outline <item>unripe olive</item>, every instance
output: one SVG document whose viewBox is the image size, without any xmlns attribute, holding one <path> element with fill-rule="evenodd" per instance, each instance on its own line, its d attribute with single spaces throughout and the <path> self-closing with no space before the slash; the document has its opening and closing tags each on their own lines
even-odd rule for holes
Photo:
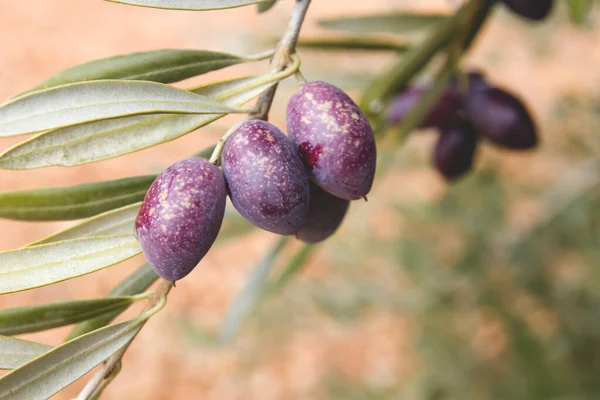
<svg viewBox="0 0 600 400">
<path fill-rule="evenodd" d="M 142 203 L 135 225 L 136 233 L 146 258 L 157 274 L 164 279 L 171 281 L 179 280 L 191 272 L 208 251 L 216 239 L 223 221 L 226 201 L 226 190 L 223 175 L 218 168 L 202 158 L 188 158 L 172 165 L 162 172 L 151 185 Z"/>
<path fill-rule="evenodd" d="M 353 100 L 339 88 L 321 81 L 307 82 L 290 100 L 287 107 L 287 124 L 288 130 L 304 160 L 314 181 L 325 190 L 338 197 L 349 200 L 354 200 L 366 196 L 372 185 L 376 164 L 376 147 L 372 129 L 367 119 Z"/>
<path fill-rule="evenodd" d="M 433 155 L 433 162 L 437 170 L 448 180 L 453 180 L 463 175 L 471 169 L 477 145 L 477 135 L 472 125 L 464 119 L 456 118 L 450 123 L 443 127 L 435 147 Z"/>
<path fill-rule="evenodd" d="M 225 144 L 222 157 L 222 165 L 232 203 L 242 216 L 258 227 L 271 232 L 284 235 L 295 234 L 304 223 L 308 211 L 309 197 L 309 181 L 306 169 L 292 141 L 280 130 L 270 123 L 260 120 L 252 120 L 243 123 L 232 135 Z"/>
<path fill-rule="evenodd" d="M 428 88 L 424 86 L 412 86 L 402 93 L 396 96 L 391 102 L 386 114 L 386 119 L 390 125 L 396 125 L 401 123 L 412 111 Z M 456 112 L 457 108 L 460 104 L 460 95 L 450 87 L 443 92 L 438 101 L 431 109 L 419 126 L 422 128 L 437 127 L 443 124 Z"/>
<path fill-rule="evenodd" d="M 469 91 L 466 101 L 466 115 L 478 132 L 494 143 L 510 149 L 521 150 L 534 148 L 537 144 L 537 137 L 536 128 L 531 116 L 523 103 L 513 95 L 501 89 L 493 87 L 489 87 L 478 90 Z"/>
<path fill-rule="evenodd" d="M 297 233 L 297 238 L 307 243 L 316 243 L 324 240 L 332 235 L 338 228 L 341 224 L 347 211 L 349 204 L 348 200 L 338 198 L 325 191 L 311 181 L 310 186 L 310 196 L 309 211 L 306 220 L 304 224 Z"/>
<path fill-rule="evenodd" d="M 519 15 L 528 19 L 538 21 L 543 19 L 551 12 L 553 5 L 553 0 L 503 0 L 504 3 L 514 12 Z"/>
</svg>

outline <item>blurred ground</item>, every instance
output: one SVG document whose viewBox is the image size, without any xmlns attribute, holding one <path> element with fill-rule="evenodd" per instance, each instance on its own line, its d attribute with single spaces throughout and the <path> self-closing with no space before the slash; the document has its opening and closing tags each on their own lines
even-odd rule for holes
<svg viewBox="0 0 600 400">
<path fill-rule="evenodd" d="M 501 10 L 493 17 L 465 64 L 486 70 L 492 80 L 520 94 L 534 111 L 542 131 L 543 147 L 535 154 L 513 154 L 486 147 L 480 154 L 476 173 L 450 189 L 427 164 L 434 134 L 414 134 L 402 150 L 380 149 L 384 164 L 368 203 L 355 203 L 341 233 L 321 247 L 300 276 L 261 309 L 245 327 L 234 347 L 218 346 L 213 342 L 228 304 L 242 286 L 246 275 L 275 241 L 274 235 L 256 231 L 239 240 L 230 240 L 211 252 L 197 269 L 174 290 L 165 309 L 148 324 L 128 351 L 122 372 L 105 393 L 105 399 L 375 399 L 598 398 L 593 376 L 599 369 L 594 328 L 588 326 L 597 315 L 597 240 L 600 236 L 596 214 L 598 173 L 584 176 L 588 185 L 578 192 L 570 189 L 587 161 L 597 159 L 600 104 L 600 28 L 574 28 L 567 22 L 565 10 L 559 6 L 550 22 L 533 27 Z M 165 48 L 201 48 L 247 54 L 265 49 L 252 38 L 279 35 L 286 25 L 291 1 L 284 0 L 268 14 L 257 16 L 251 8 L 209 13 L 172 12 L 121 6 L 97 0 L 1 1 L 0 21 L 0 99 L 7 98 L 59 70 L 92 59 L 129 52 Z M 72 169 L 60 168 L 16 172 L 0 171 L 0 191 L 104 180 L 156 171 L 215 141 L 236 119 L 225 119 L 169 144 L 117 159 Z M 304 73 L 308 79 L 328 79 L 353 91 L 390 62 L 389 56 L 365 54 L 340 55 L 304 51 Z M 0 307 L 101 296 L 142 261 L 135 260 L 86 277 L 24 293 L 0 297 Z M 319 34 L 314 21 L 321 17 L 411 6 L 409 0 L 355 2 L 315 1 L 304 33 Z M 69 223 L 26 223 L 1 220 L 0 249 L 14 248 L 64 227 Z M 284 85 L 272 112 L 272 122 L 284 127 L 285 101 L 295 87 L 292 82 Z M 201 80 L 262 70 L 268 66 L 259 64 L 218 71 Z M 68 330 L 61 329 L 25 337 L 52 344 L 58 344 Z M 72 399 L 84 383 L 80 381 L 55 398 Z M 444 1 L 426 1 L 418 7 L 447 7 Z M 563 197 L 568 205 L 557 211 L 550 206 Z M 3 139 L 0 144 L 4 149 L 20 139 Z M 506 242 L 518 241 L 508 255 Z M 597 12 L 592 22 L 600 24 Z"/>
</svg>

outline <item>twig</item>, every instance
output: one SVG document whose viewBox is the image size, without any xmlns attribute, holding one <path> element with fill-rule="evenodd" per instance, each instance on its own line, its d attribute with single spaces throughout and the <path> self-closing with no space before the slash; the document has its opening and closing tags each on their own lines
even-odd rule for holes
<svg viewBox="0 0 600 400">
<path fill-rule="evenodd" d="M 279 72 L 285 69 L 286 65 L 290 63 L 290 56 L 295 53 L 297 43 L 302 24 L 306 15 L 311 0 L 296 0 L 294 8 L 292 12 L 290 21 L 287 32 L 279 43 L 275 54 L 272 61 L 273 69 L 274 72 Z M 261 95 L 257 103 L 257 107 L 258 111 L 252 117 L 266 120 L 272 104 L 277 88 L 278 84 L 275 84 Z"/>
</svg>

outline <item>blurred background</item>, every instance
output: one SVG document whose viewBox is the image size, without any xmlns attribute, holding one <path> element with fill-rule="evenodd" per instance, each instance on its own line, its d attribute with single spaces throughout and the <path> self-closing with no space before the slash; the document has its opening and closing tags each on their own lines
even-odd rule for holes
<svg viewBox="0 0 600 400">
<path fill-rule="evenodd" d="M 595 12 L 586 26 L 572 26 L 563 2 L 558 1 L 551 19 L 540 24 L 527 23 L 499 6 L 464 62 L 464 67 L 484 70 L 492 81 L 511 90 L 527 102 L 540 127 L 542 146 L 533 153 L 511 153 L 484 145 L 479 152 L 474 173 L 450 186 L 430 167 L 430 155 L 436 136 L 433 131 L 414 132 L 401 148 L 386 140 L 379 144 L 379 172 L 368 202 L 354 202 L 339 234 L 314 249 L 296 276 L 252 311 L 231 346 L 219 344 L 217 338 L 227 309 L 257 264 L 278 240 L 273 234 L 243 228 L 220 241 L 196 269 L 172 291 L 166 308 L 148 323 L 125 356 L 122 372 L 103 394 L 108 399 L 600 399 L 600 215 L 597 211 L 600 198 L 600 14 Z M 196 48 L 248 54 L 267 49 L 285 29 L 292 1 L 283 0 L 267 14 L 257 15 L 253 7 L 206 13 L 164 11 L 123 6 L 98 0 L 0 1 L 0 99 L 4 100 L 60 70 L 96 58 L 138 51 L 167 48 Z M 83 183 L 155 172 L 213 143 L 240 117 L 228 117 L 175 141 L 124 157 L 81 167 L 0 172 L 0 191 Z M 372 77 L 392 65 L 395 56 L 385 53 L 300 50 L 305 78 L 331 81 L 357 98 Z M 144 261 L 138 258 L 91 275 L 44 288 L 0 297 L 0 308 L 101 296 Z M 302 35 L 316 38 L 324 32 L 315 22 L 322 18 L 406 9 L 451 10 L 455 1 L 372 0 L 368 2 L 337 0 L 313 1 Z M 1 220 L 0 250 L 12 249 L 68 226 L 74 222 L 33 223 Z M 180 86 L 268 70 L 265 62 L 227 68 Z M 292 79 L 282 85 L 271 114 L 271 121 L 284 129 L 285 103 L 297 86 Z M 22 336 L 50 344 L 59 344 L 68 328 Z M 291 242 L 275 260 L 275 273 L 285 266 L 299 246 Z M 82 379 L 54 398 L 72 399 L 86 382 Z M 22 139 L 1 139 L 2 150 Z"/>
</svg>

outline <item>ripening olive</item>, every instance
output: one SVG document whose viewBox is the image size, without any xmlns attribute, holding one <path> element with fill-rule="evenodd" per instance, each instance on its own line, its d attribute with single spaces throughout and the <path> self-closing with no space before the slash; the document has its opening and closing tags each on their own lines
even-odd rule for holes
<svg viewBox="0 0 600 400">
<path fill-rule="evenodd" d="M 325 190 L 338 197 L 349 200 L 354 200 L 366 196 L 372 187 L 376 164 L 376 147 L 372 129 L 367 119 L 353 100 L 339 88 L 321 81 L 307 82 L 290 100 L 287 107 L 287 124 L 288 130 L 304 160 L 314 181 Z"/>
<path fill-rule="evenodd" d="M 325 191 L 311 181 L 310 184 L 310 198 L 308 215 L 304 224 L 297 233 L 297 238 L 307 243 L 316 243 L 324 240 L 333 234 L 341 224 L 343 220 L 349 205 L 349 201 L 336 197 Z"/>
<path fill-rule="evenodd" d="M 553 5 L 553 0 L 502 0 L 514 13 L 531 20 L 538 21 L 544 19 L 551 12 Z"/>
<path fill-rule="evenodd" d="M 179 280 L 191 272 L 208 251 L 216 239 L 223 220 L 226 201 L 226 190 L 223 175 L 218 168 L 202 158 L 188 158 L 172 165 L 162 172 L 151 185 L 142 203 L 135 225 L 136 233 L 146 258 L 157 274 L 166 280 L 173 281 Z"/>
<path fill-rule="evenodd" d="M 514 150 L 522 150 L 534 148 L 537 144 L 537 130 L 530 114 L 523 103 L 515 96 L 499 88 L 489 87 L 469 92 L 466 101 L 466 113 L 467 117 L 479 133 L 495 144 Z"/>
<path fill-rule="evenodd" d="M 393 98 L 386 113 L 386 119 L 390 125 L 396 125 L 401 123 L 408 116 L 419 101 L 421 97 L 428 89 L 426 86 L 412 86 L 402 93 Z M 431 109 L 419 126 L 422 128 L 437 127 L 443 124 L 455 113 L 457 108 L 460 104 L 460 95 L 450 87 L 443 92 L 438 101 Z"/>
<path fill-rule="evenodd" d="M 472 125 L 464 119 L 456 118 L 441 129 L 441 133 L 434 149 L 433 156 L 433 162 L 437 170 L 448 180 L 453 180 L 463 175 L 471 169 L 477 145 L 477 135 Z"/>
<path fill-rule="evenodd" d="M 243 123 L 232 135 L 225 144 L 222 157 L 222 165 L 232 203 L 242 216 L 258 227 L 271 232 L 284 235 L 295 234 L 304 223 L 308 211 L 309 193 L 308 174 L 298 153 L 291 140 L 280 130 L 270 123 L 260 120 L 251 120 Z"/>
</svg>

